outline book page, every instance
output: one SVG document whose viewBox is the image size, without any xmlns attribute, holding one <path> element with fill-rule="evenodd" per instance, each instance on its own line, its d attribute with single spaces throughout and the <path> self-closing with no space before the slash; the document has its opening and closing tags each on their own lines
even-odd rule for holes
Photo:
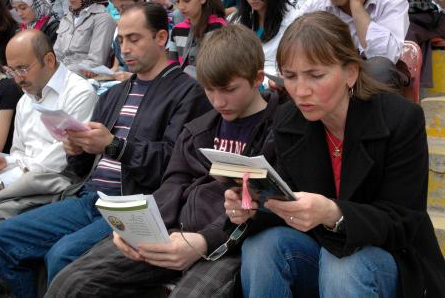
<svg viewBox="0 0 445 298">
<path fill-rule="evenodd" d="M 284 188 L 284 193 L 292 194 L 293 192 L 287 184 L 279 175 L 275 170 L 268 162 L 263 155 L 253 157 L 249 157 L 241 155 L 208 148 L 200 148 L 201 153 L 212 163 L 226 163 L 231 164 L 251 167 L 256 168 L 266 169 L 270 175 L 275 181 L 279 185 Z"/>
</svg>

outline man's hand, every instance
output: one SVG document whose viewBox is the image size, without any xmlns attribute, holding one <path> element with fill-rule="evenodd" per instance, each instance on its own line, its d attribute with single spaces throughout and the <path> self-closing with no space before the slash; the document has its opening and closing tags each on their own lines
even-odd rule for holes
<svg viewBox="0 0 445 298">
<path fill-rule="evenodd" d="M 82 148 L 82 147 L 74 145 L 69 139 L 67 139 L 63 141 L 63 147 L 65 152 L 69 155 L 74 156 L 82 154 L 84 151 Z"/>
<path fill-rule="evenodd" d="M 116 71 L 113 76 L 115 80 L 119 81 L 123 81 L 129 79 L 133 74 L 134 73 L 122 71 Z"/>
<path fill-rule="evenodd" d="M 201 257 L 190 245 L 185 242 L 180 233 L 172 233 L 170 237 L 172 241 L 167 243 L 147 243 L 141 244 L 137 253 L 144 258 L 145 261 L 150 264 L 156 266 L 176 270 L 185 270 L 194 264 Z M 207 243 L 203 236 L 197 233 L 183 233 L 184 236 L 195 249 L 202 254 L 207 254 Z M 136 255 L 132 254 L 130 255 L 133 257 Z"/>
<path fill-rule="evenodd" d="M 110 144 L 114 137 L 110 132 L 107 127 L 100 123 L 94 122 L 88 122 L 87 125 L 92 129 L 88 131 L 77 132 L 71 131 L 67 131 L 68 138 L 66 139 L 70 142 L 71 146 L 80 147 L 86 152 L 92 154 L 102 154 L 104 151 L 106 146 Z"/>
<path fill-rule="evenodd" d="M 4 156 L 0 156 L 0 171 L 1 171 L 6 168 L 7 164 L 7 162 Z"/>
</svg>

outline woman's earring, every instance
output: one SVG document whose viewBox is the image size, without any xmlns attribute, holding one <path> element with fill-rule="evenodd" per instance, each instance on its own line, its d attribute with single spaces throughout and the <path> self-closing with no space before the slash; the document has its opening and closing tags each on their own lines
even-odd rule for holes
<svg viewBox="0 0 445 298">
<path fill-rule="evenodd" d="M 349 97 L 352 98 L 354 94 L 354 90 L 353 86 L 349 87 L 348 88 Z"/>
</svg>

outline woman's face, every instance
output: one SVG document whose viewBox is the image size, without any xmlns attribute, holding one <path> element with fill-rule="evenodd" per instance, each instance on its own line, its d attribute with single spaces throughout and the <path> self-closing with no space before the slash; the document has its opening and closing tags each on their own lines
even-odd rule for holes
<svg viewBox="0 0 445 298">
<path fill-rule="evenodd" d="M 191 23 L 196 23 L 199 19 L 202 13 L 202 5 L 205 4 L 206 0 L 178 0 L 177 2 L 177 6 L 181 13 L 185 18 L 189 19 L 193 22 Z"/>
<path fill-rule="evenodd" d="M 73 10 L 77 10 L 81 8 L 82 1 L 80 0 L 70 0 L 70 5 Z"/>
<path fill-rule="evenodd" d="M 325 123 L 335 121 L 344 121 L 349 103 L 349 87 L 354 85 L 358 75 L 358 66 L 351 65 L 343 66 L 339 64 L 329 65 L 324 65 L 310 62 L 303 51 L 297 49 L 294 54 L 290 58 L 282 67 L 282 72 L 284 79 L 284 84 L 286 89 L 299 109 L 307 120 L 312 121 L 322 120 Z"/>
<path fill-rule="evenodd" d="M 22 2 L 14 2 L 13 1 L 12 6 L 20 17 L 23 23 L 28 24 L 35 20 L 36 16 L 34 12 L 31 7 L 27 4 Z"/>
<path fill-rule="evenodd" d="M 252 9 L 253 10 L 258 12 L 265 11 L 266 11 L 267 7 L 267 1 L 265 0 L 247 0 Z"/>
</svg>

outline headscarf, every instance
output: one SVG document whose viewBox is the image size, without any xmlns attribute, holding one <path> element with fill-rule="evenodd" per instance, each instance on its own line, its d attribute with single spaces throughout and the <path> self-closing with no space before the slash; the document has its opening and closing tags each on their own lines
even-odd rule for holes
<svg viewBox="0 0 445 298">
<path fill-rule="evenodd" d="M 70 6 L 69 9 L 72 14 L 76 17 L 79 16 L 80 12 L 84 9 L 97 2 L 96 0 L 81 0 L 81 4 L 80 8 L 79 8 L 75 10 Z"/>
<path fill-rule="evenodd" d="M 25 27 L 24 29 L 30 29 L 34 28 L 34 27 L 38 21 L 44 17 L 48 18 L 48 17 L 52 15 L 52 7 L 50 3 L 46 0 L 12 0 L 13 3 L 24 3 L 28 5 L 33 11 L 36 16 L 36 18 L 28 24 L 22 24 L 22 28 Z"/>
</svg>

